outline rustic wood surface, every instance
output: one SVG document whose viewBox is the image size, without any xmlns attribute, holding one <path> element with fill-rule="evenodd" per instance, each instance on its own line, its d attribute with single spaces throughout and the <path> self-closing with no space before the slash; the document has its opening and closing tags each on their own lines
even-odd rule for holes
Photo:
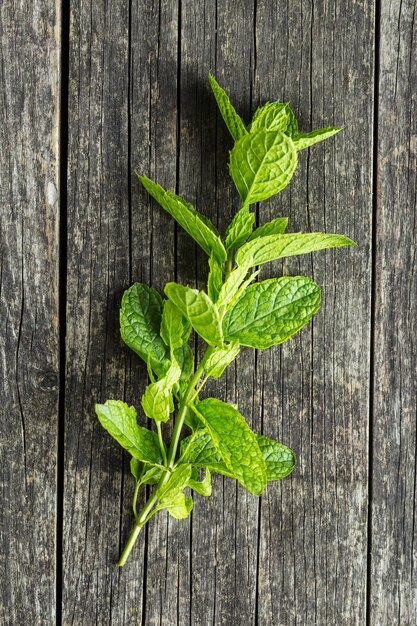
<svg viewBox="0 0 417 626">
<path fill-rule="evenodd" d="M 0 623 L 8 625 L 227 626 L 413 626 L 417 625 L 416 532 L 416 330 L 417 326 L 416 223 L 416 47 L 414 31 L 415 5 L 412 0 L 271 2 L 266 0 L 160 2 L 155 0 L 31 2 L 4 0 L 0 7 L 0 204 L 1 208 L 0 293 L 1 420 Z M 137 279 L 160 289 L 171 279 L 202 287 L 207 276 L 204 254 L 137 185 L 133 173 L 136 169 L 188 198 L 223 230 L 238 202 L 226 169 L 231 142 L 208 88 L 207 74 L 211 68 L 246 120 L 260 103 L 272 98 L 291 102 L 305 131 L 332 122 L 346 127 L 342 134 L 300 155 L 299 167 L 290 188 L 258 209 L 259 224 L 281 214 L 289 216 L 291 230 L 342 232 L 356 240 L 359 247 L 319 253 L 270 265 L 263 274 L 306 273 L 324 287 L 324 305 L 312 324 L 284 346 L 257 353 L 245 348 L 223 378 L 208 385 L 207 392 L 237 403 L 254 428 L 283 441 L 295 449 L 300 463 L 291 477 L 270 486 L 259 500 L 230 480 L 216 475 L 212 498 L 197 497 L 191 518 L 179 522 L 161 513 L 151 520 L 124 569 L 114 565 L 131 528 L 132 485 L 127 457 L 96 422 L 94 403 L 113 396 L 137 405 L 146 382 L 145 366 L 120 342 L 118 312 L 122 291 Z"/>
</svg>

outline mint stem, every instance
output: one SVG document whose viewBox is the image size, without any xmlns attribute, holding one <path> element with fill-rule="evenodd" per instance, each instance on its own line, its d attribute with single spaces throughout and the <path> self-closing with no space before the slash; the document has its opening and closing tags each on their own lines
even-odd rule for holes
<svg viewBox="0 0 417 626">
<path fill-rule="evenodd" d="M 213 347 L 208 346 L 199 365 L 189 383 L 185 393 L 180 403 L 173 431 L 167 459 L 167 469 L 163 474 L 155 490 L 150 497 L 139 514 L 138 518 L 119 559 L 117 565 L 121 567 L 125 564 L 134 545 L 142 527 L 146 522 L 149 514 L 157 501 L 157 489 L 166 483 L 170 475 L 169 471 L 174 467 L 177 450 L 189 403 L 193 396 L 193 392 L 203 373 L 205 364 L 213 351 Z"/>
</svg>

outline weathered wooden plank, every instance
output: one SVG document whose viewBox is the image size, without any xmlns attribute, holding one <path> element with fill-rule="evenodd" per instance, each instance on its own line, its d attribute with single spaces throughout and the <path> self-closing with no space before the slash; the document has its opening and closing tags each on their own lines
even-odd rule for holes
<svg viewBox="0 0 417 626">
<path fill-rule="evenodd" d="M 69 66 L 68 231 L 68 251 L 65 456 L 63 624 L 132 624 L 132 616 L 141 612 L 141 584 L 143 573 L 143 555 L 131 565 L 130 576 L 135 583 L 132 587 L 116 566 L 120 544 L 124 540 L 121 524 L 124 458 L 121 450 L 100 426 L 94 413 L 94 403 L 110 397 L 122 399 L 127 384 L 128 368 L 127 353 L 123 350 L 118 327 L 120 296 L 130 279 L 129 194 L 130 189 L 128 126 L 129 54 L 129 1 L 99 3 L 74 0 L 71 4 L 71 20 Z"/>
<path fill-rule="evenodd" d="M 131 76 L 130 104 L 131 110 L 131 170 L 137 169 L 170 190 L 175 190 L 177 178 L 178 84 L 178 53 L 179 7 L 177 2 L 162 3 L 153 1 L 133 3 L 132 8 L 132 26 L 131 39 L 132 49 L 130 70 Z M 144 588 L 145 602 L 141 623 L 148 625 L 186 623 L 189 610 L 189 587 L 188 520 L 175 521 L 163 512 L 154 517 L 138 542 L 146 543 L 146 584 Z M 162 293 L 165 283 L 175 278 L 176 265 L 175 254 L 175 222 L 148 195 L 137 182 L 132 181 L 132 281 L 139 280 L 151 285 Z M 136 357 L 132 357 L 132 375 L 128 389 L 133 402 L 139 406 L 140 398 L 147 383 L 147 378 L 144 366 Z M 144 559 L 136 547 L 132 559 Z M 125 567 L 128 576 L 131 564 Z M 126 517 L 133 523 L 130 512 Z"/>
<path fill-rule="evenodd" d="M 323 288 L 323 306 L 311 325 L 290 342 L 259 355 L 256 397 L 264 433 L 281 439 L 296 451 L 300 463 L 291 478 L 268 488 L 262 499 L 258 588 L 259 622 L 278 626 L 283 624 L 358 625 L 365 624 L 367 559 L 367 503 L 371 254 L 373 71 L 373 20 L 372 3 L 303 2 L 295 6 L 259 1 L 256 22 L 257 54 L 255 100 L 277 99 L 289 101 L 299 116 L 301 128 L 307 130 L 331 123 L 346 126 L 344 133 L 300 155 L 298 171 L 289 188 L 277 199 L 259 207 L 261 222 L 277 215 L 289 215 L 289 231 L 316 230 L 346 233 L 358 242 L 359 248 L 325 252 L 285 262 L 284 273 L 311 275 Z M 270 276 L 282 269 L 278 263 L 267 271 Z"/>
<path fill-rule="evenodd" d="M 21 1 L 1 3 L 0 8 L 0 255 L 0 410 L 0 487 L 2 504 L 0 508 L 0 623 L 7 624 L 51 624 L 55 622 L 55 602 L 56 452 L 58 416 L 59 332 L 58 326 L 59 178 L 59 70 L 60 48 L 60 4 L 36 0 L 29 4 Z"/>
<path fill-rule="evenodd" d="M 372 538 L 370 594 L 370 624 L 412 625 L 416 623 L 417 609 L 417 580 L 415 566 L 417 556 L 416 511 L 416 447 L 417 443 L 416 420 L 417 364 L 416 322 L 417 310 L 416 233 L 417 163 L 416 138 L 417 124 L 415 87 L 417 80 L 416 68 L 417 52 L 415 37 L 415 1 L 381 2 L 381 23 L 378 115 L 376 222 L 374 377 Z"/>
</svg>

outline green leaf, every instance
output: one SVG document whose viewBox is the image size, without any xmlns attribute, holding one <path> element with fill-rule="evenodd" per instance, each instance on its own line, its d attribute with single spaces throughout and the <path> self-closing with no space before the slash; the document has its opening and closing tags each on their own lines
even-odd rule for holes
<svg viewBox="0 0 417 626">
<path fill-rule="evenodd" d="M 165 343 L 173 350 L 179 348 L 187 341 L 191 331 L 191 326 L 188 320 L 183 316 L 181 312 L 170 300 L 164 302 L 161 326 L 161 336 Z"/>
<path fill-rule="evenodd" d="M 247 206 L 245 206 L 238 211 L 229 225 L 226 232 L 226 249 L 229 250 L 238 247 L 247 241 L 252 232 L 255 219 L 255 214 L 249 211 Z"/>
<path fill-rule="evenodd" d="M 157 201 L 205 251 L 209 256 L 214 255 L 220 264 L 226 260 L 226 252 L 220 236 L 218 232 L 210 220 L 200 213 L 196 211 L 190 203 L 173 193 L 165 190 L 162 187 L 145 176 L 137 176 L 145 188 Z"/>
<path fill-rule="evenodd" d="M 223 348 L 215 348 L 214 350 L 206 362 L 204 369 L 206 374 L 215 378 L 219 378 L 223 373 L 227 366 L 235 359 L 239 352 L 240 348 L 239 344 L 230 343 Z"/>
<path fill-rule="evenodd" d="M 222 333 L 218 309 L 205 292 L 197 290 L 172 282 L 165 285 L 165 292 L 167 296 L 181 311 L 190 322 L 195 331 L 210 345 L 223 345 Z"/>
<path fill-rule="evenodd" d="M 283 234 L 287 228 L 288 222 L 288 218 L 283 217 L 281 218 L 276 218 L 266 223 L 259 227 L 253 232 L 249 238 L 249 242 L 250 241 L 257 238 L 275 234 Z"/>
<path fill-rule="evenodd" d="M 157 422 L 168 422 L 171 413 L 174 411 L 174 405 L 172 391 L 173 387 L 180 379 L 181 373 L 181 369 L 174 358 L 165 376 L 156 382 L 148 385 L 142 397 L 141 403 L 146 416 L 153 419 Z"/>
<path fill-rule="evenodd" d="M 128 406 L 125 402 L 116 400 L 108 400 L 103 404 L 95 404 L 95 410 L 101 424 L 114 439 L 136 459 L 143 462 L 148 462 L 152 464 L 162 464 L 162 459 L 157 435 L 152 431 L 138 425 L 136 420 L 137 414 L 136 409 L 132 406 Z"/>
<path fill-rule="evenodd" d="M 242 265 L 232 270 L 223 285 L 220 292 L 217 303 L 219 310 L 224 307 L 232 300 L 246 276 L 248 271 L 248 266 Z"/>
<path fill-rule="evenodd" d="M 263 264 L 280 258 L 304 254 L 319 250 L 344 246 L 355 246 L 356 244 L 350 239 L 342 235 L 315 232 L 313 233 L 292 233 L 272 235 L 257 238 L 244 244 L 238 251 L 235 258 L 237 264 L 249 267 Z"/>
<path fill-rule="evenodd" d="M 141 480 L 141 484 L 152 485 L 157 484 L 162 476 L 163 471 L 160 467 L 152 466 L 145 464 L 144 468 L 145 470 L 142 476 Z"/>
<path fill-rule="evenodd" d="M 211 474 L 209 469 L 205 467 L 205 472 L 204 479 L 201 481 L 198 480 L 198 470 L 193 471 L 192 476 L 188 482 L 188 486 L 195 491 L 204 496 L 211 496 L 212 492 Z"/>
<path fill-rule="evenodd" d="M 266 464 L 257 442 L 256 436 L 238 411 L 230 405 L 214 398 L 208 398 L 201 402 L 193 409 L 205 424 L 212 438 L 214 445 L 228 469 L 239 482 L 255 495 L 261 494 L 267 482 Z"/>
<path fill-rule="evenodd" d="M 208 290 L 208 295 L 214 304 L 217 300 L 218 296 L 223 283 L 223 274 L 222 265 L 219 264 L 213 256 L 209 260 Z"/>
<path fill-rule="evenodd" d="M 120 330 L 123 341 L 146 362 L 150 361 L 152 368 L 158 373 L 168 366 L 168 349 L 160 335 L 160 329 L 163 303 L 161 296 L 152 288 L 140 283 L 136 283 L 124 292 L 120 313 Z"/>
<path fill-rule="evenodd" d="M 296 150 L 299 151 L 309 147 L 334 135 L 342 130 L 342 128 L 339 128 L 327 126 L 326 127 L 319 129 L 313 131 L 308 133 L 298 133 L 293 136 L 293 140 Z"/>
<path fill-rule="evenodd" d="M 136 458 L 132 457 L 130 461 L 130 470 L 137 483 L 141 479 L 144 469 L 144 464 Z"/>
<path fill-rule="evenodd" d="M 297 164 L 297 152 L 291 139 L 280 131 L 268 131 L 262 128 L 254 131 L 237 142 L 230 154 L 230 173 L 240 194 L 243 205 L 249 205 L 266 199 L 274 195 L 286 187 L 291 179 Z"/>
<path fill-rule="evenodd" d="M 259 274 L 260 273 L 260 269 L 259 269 L 254 272 L 241 284 L 239 288 L 233 296 L 228 303 L 227 308 L 231 308 L 238 300 L 242 295 L 246 289 L 255 279 Z"/>
<path fill-rule="evenodd" d="M 258 108 L 253 117 L 249 130 L 252 132 L 257 129 L 262 128 L 269 130 L 278 130 L 282 132 L 286 132 L 289 121 L 288 105 L 277 101 L 271 103 L 267 102 L 262 106 Z"/>
<path fill-rule="evenodd" d="M 187 451 L 183 461 L 198 467 L 207 468 L 220 474 L 232 477 L 234 476 L 227 468 L 215 447 L 212 439 L 208 431 L 204 430 L 199 430 L 181 441 L 181 451 Z M 258 444 L 264 458 L 266 465 L 268 481 L 277 480 L 284 478 L 292 472 L 296 463 L 296 458 L 294 452 L 289 448 L 283 444 L 277 441 L 261 435 L 256 435 Z"/>
<path fill-rule="evenodd" d="M 181 369 L 181 373 L 180 380 L 184 382 L 188 380 L 193 372 L 194 364 L 194 355 L 188 343 L 184 343 L 182 346 L 174 350 L 174 357 Z"/>
<path fill-rule="evenodd" d="M 257 435 L 257 440 L 266 464 L 268 481 L 275 480 L 279 480 L 289 475 L 295 467 L 296 463 L 296 458 L 294 452 L 289 448 L 283 444 L 273 439 L 271 439 L 262 435 Z"/>
<path fill-rule="evenodd" d="M 224 90 L 219 85 L 212 74 L 209 72 L 209 81 L 221 114 L 232 137 L 236 141 L 241 137 L 247 134 L 247 131 L 244 123 L 232 105 L 228 96 Z"/>
<path fill-rule="evenodd" d="M 301 276 L 291 277 L 286 276 L 276 279 L 269 279 L 249 286 L 238 301 L 226 314 L 224 320 L 224 333 L 227 340 L 238 342 L 246 346 L 262 349 L 284 342 L 308 323 L 319 308 L 321 299 L 321 288 L 309 278 Z"/>
<path fill-rule="evenodd" d="M 191 477 L 192 469 L 191 464 L 184 464 L 177 467 L 172 473 L 167 482 L 163 485 L 157 488 L 156 492 L 158 499 L 158 504 L 157 509 L 166 508 L 170 515 L 178 519 L 182 519 L 188 516 L 192 509 L 192 498 L 186 498 L 183 492 Z"/>
</svg>

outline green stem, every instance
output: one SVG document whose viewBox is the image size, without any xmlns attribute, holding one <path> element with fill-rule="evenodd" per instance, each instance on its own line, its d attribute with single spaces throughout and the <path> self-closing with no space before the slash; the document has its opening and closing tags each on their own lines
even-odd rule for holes
<svg viewBox="0 0 417 626">
<path fill-rule="evenodd" d="M 157 501 L 157 490 L 166 483 L 170 475 L 170 471 L 174 466 L 178 446 L 182 429 L 188 408 L 188 404 L 192 398 L 195 387 L 199 381 L 204 371 L 204 367 L 207 360 L 215 348 L 208 346 L 201 361 L 189 383 L 183 397 L 180 401 L 179 408 L 174 427 L 168 454 L 166 461 L 167 469 L 163 474 L 156 488 L 144 506 L 139 515 L 133 529 L 123 550 L 117 565 L 122 567 L 126 562 L 139 534 L 141 528 L 146 522 L 148 517 Z M 136 500 L 137 494 L 135 489 L 134 502 L 136 509 Z M 158 435 L 160 430 L 158 427 Z"/>
<path fill-rule="evenodd" d="M 158 420 L 157 425 L 157 429 L 159 444 L 164 463 L 164 465 L 167 465 L 167 459 L 164 441 L 163 441 L 161 424 Z"/>
</svg>

